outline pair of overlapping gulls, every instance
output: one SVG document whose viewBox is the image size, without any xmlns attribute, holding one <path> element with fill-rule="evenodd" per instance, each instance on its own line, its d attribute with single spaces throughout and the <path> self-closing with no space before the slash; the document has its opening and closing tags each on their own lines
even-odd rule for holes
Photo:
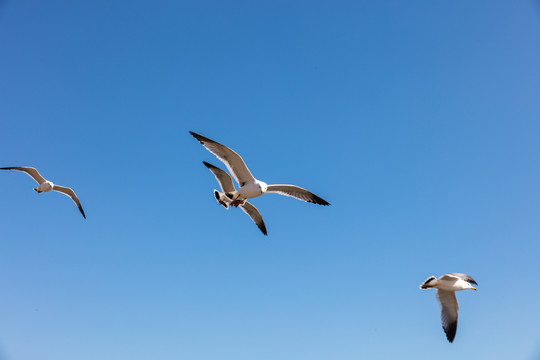
<svg viewBox="0 0 540 360">
<path fill-rule="evenodd" d="M 457 291 L 468 289 L 477 290 L 471 284 L 478 285 L 474 279 L 468 275 L 460 273 L 449 273 L 443 275 L 437 279 L 435 276 L 431 276 L 420 285 L 420 289 L 436 288 L 436 295 L 441 311 L 441 320 L 442 326 L 446 334 L 448 340 L 451 344 L 455 337 L 457 329 L 458 309 L 458 304 L 455 293 Z"/>
<path fill-rule="evenodd" d="M 70 188 L 57 185 L 45 179 L 35 168 L 29 167 L 4 167 L 0 170 L 12 170 L 24 172 L 34 179 L 39 185 L 38 187 L 33 189 L 38 193 L 41 193 L 51 191 L 51 190 L 59 192 L 70 197 L 74 202 L 77 206 L 84 218 L 86 218 L 84 211 L 74 191 Z"/>
<path fill-rule="evenodd" d="M 213 165 L 203 161 L 204 165 L 214 174 L 221 188 L 221 191 L 214 190 L 214 196 L 219 203 L 227 209 L 231 206 L 240 207 L 255 223 L 264 235 L 268 234 L 262 217 L 257 209 L 246 200 L 260 196 L 266 193 L 275 193 L 299 199 L 308 202 L 321 205 L 330 205 L 329 203 L 318 196 L 305 189 L 293 185 L 279 184 L 273 184 L 269 185 L 253 177 L 240 155 L 229 148 L 221 144 L 196 133 L 190 131 L 190 134 L 194 137 L 209 151 L 225 164 L 231 174 L 239 185 L 239 190 L 236 189 L 229 174 L 223 170 Z"/>
</svg>

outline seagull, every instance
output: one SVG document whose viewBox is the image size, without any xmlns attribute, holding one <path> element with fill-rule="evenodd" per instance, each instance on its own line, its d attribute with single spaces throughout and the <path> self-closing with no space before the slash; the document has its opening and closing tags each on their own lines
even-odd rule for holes
<svg viewBox="0 0 540 360">
<path fill-rule="evenodd" d="M 43 178 L 39 172 L 35 168 L 29 167 L 4 167 L 0 170 L 12 170 L 24 172 L 34 179 L 39 185 L 38 187 L 33 189 L 38 193 L 47 192 L 53 190 L 64 194 L 70 197 L 75 203 L 79 209 L 84 218 L 86 218 L 84 211 L 74 191 L 70 188 L 56 185 L 49 181 Z"/>
<path fill-rule="evenodd" d="M 436 288 L 436 295 L 441 311 L 441 322 L 447 338 L 450 343 L 452 343 L 455 337 L 457 328 L 458 308 L 458 303 L 454 292 L 467 289 L 478 290 L 470 284 L 478 285 L 474 279 L 468 275 L 460 273 L 450 273 L 442 275 L 438 280 L 435 276 L 431 276 L 420 285 L 420 289 Z"/>
<path fill-rule="evenodd" d="M 219 204 L 228 209 L 231 202 L 232 195 L 236 190 L 230 175 L 223 170 L 213 165 L 203 161 L 204 164 L 214 175 L 219 184 L 222 191 L 214 190 L 214 195 Z M 256 224 L 264 235 L 267 235 L 267 231 L 262 217 L 256 208 L 245 199 L 239 206 Z"/>
<path fill-rule="evenodd" d="M 257 197 L 266 193 L 276 193 L 319 205 L 330 205 L 328 202 L 307 190 L 297 186 L 282 184 L 275 184 L 269 185 L 253 177 L 240 155 L 227 147 L 203 136 L 190 131 L 190 134 L 196 138 L 203 146 L 225 164 L 227 168 L 239 185 L 239 189 L 230 193 L 231 197 L 230 206 L 239 206 L 244 200 Z"/>
</svg>

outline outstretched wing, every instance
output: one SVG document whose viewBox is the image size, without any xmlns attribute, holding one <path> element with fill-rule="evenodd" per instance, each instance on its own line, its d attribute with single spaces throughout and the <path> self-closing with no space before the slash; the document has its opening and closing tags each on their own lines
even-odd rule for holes
<svg viewBox="0 0 540 360">
<path fill-rule="evenodd" d="M 246 201 L 243 205 L 240 205 L 240 208 L 248 215 L 249 215 L 265 236 L 266 234 L 267 236 L 267 231 L 263 220 L 262 217 L 259 212 L 253 205 Z"/>
<path fill-rule="evenodd" d="M 74 191 L 70 188 L 54 185 L 53 190 L 64 194 L 70 197 L 75 203 L 79 209 L 84 218 L 86 219 L 86 217 L 83 209 Z"/>
<path fill-rule="evenodd" d="M 238 183 L 240 187 L 244 186 L 247 183 L 256 181 L 252 175 L 241 157 L 237 153 L 225 146 L 203 136 L 190 131 L 190 134 L 196 138 L 206 149 L 212 153 L 221 161 L 225 164 L 229 171 Z"/>
<path fill-rule="evenodd" d="M 203 162 L 203 163 L 214 175 L 220 186 L 222 191 L 226 193 L 231 193 L 235 191 L 236 190 L 229 174 L 228 174 L 223 170 L 215 166 L 204 161 Z"/>
<path fill-rule="evenodd" d="M 308 202 L 321 205 L 331 205 L 328 202 L 307 190 L 293 185 L 278 184 L 268 185 L 266 193 L 276 193 L 287 196 L 292 197 Z"/>
<path fill-rule="evenodd" d="M 456 334 L 457 329 L 458 309 L 458 303 L 454 291 L 448 291 L 436 289 L 436 296 L 440 306 L 441 310 L 441 323 L 446 335 L 449 342 L 453 342 Z"/>
<path fill-rule="evenodd" d="M 2 170 L 12 170 L 19 171 L 23 172 L 27 174 L 40 184 L 44 183 L 46 181 L 35 168 L 29 167 L 3 167 Z"/>
</svg>

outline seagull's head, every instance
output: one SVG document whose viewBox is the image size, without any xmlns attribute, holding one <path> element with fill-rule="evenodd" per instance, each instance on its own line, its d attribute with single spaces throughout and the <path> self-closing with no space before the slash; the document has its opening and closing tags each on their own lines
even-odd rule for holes
<svg viewBox="0 0 540 360">
<path fill-rule="evenodd" d="M 262 194 L 266 192 L 268 187 L 268 186 L 265 182 L 259 181 L 259 186 L 261 193 Z"/>
</svg>

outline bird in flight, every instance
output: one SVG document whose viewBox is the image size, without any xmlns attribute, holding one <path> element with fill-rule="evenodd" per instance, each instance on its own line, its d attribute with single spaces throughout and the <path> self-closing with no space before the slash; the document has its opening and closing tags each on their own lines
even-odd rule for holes
<svg viewBox="0 0 540 360">
<path fill-rule="evenodd" d="M 478 290 L 471 284 L 478 285 L 474 279 L 468 275 L 460 273 L 449 273 L 443 275 L 437 279 L 434 275 L 430 277 L 420 285 L 420 289 L 424 289 L 435 288 L 436 292 L 436 296 L 441 310 L 441 322 L 447 338 L 450 343 L 452 343 L 455 337 L 457 329 L 458 309 L 458 303 L 454 292 L 467 289 Z"/>
<path fill-rule="evenodd" d="M 227 209 L 229 209 L 229 205 L 231 201 L 230 197 L 236 190 L 230 175 L 223 170 L 213 165 L 203 161 L 204 165 L 214 174 L 220 186 L 221 190 L 222 191 L 214 190 L 214 195 L 219 204 L 223 206 Z M 267 235 L 267 231 L 262 217 L 256 208 L 246 200 L 242 203 L 239 206 L 256 224 L 264 235 Z"/>
<path fill-rule="evenodd" d="M 230 173 L 239 185 L 239 189 L 229 192 L 230 200 L 229 205 L 237 207 L 242 204 L 248 199 L 257 197 L 266 193 L 275 193 L 291 197 L 308 202 L 321 205 L 331 205 L 328 202 L 307 190 L 294 185 L 278 184 L 273 184 L 269 185 L 253 177 L 240 155 L 229 148 L 221 144 L 196 133 L 190 131 L 190 134 L 194 137 L 209 151 L 225 164 Z"/>
<path fill-rule="evenodd" d="M 39 193 L 51 191 L 51 190 L 59 192 L 68 196 L 72 199 L 79 209 L 84 218 L 86 218 L 84 211 L 74 191 L 70 188 L 56 185 L 49 181 L 43 178 L 39 172 L 35 168 L 29 167 L 4 167 L 0 170 L 12 170 L 24 172 L 34 179 L 39 185 L 39 186 L 33 189 Z"/>
</svg>

